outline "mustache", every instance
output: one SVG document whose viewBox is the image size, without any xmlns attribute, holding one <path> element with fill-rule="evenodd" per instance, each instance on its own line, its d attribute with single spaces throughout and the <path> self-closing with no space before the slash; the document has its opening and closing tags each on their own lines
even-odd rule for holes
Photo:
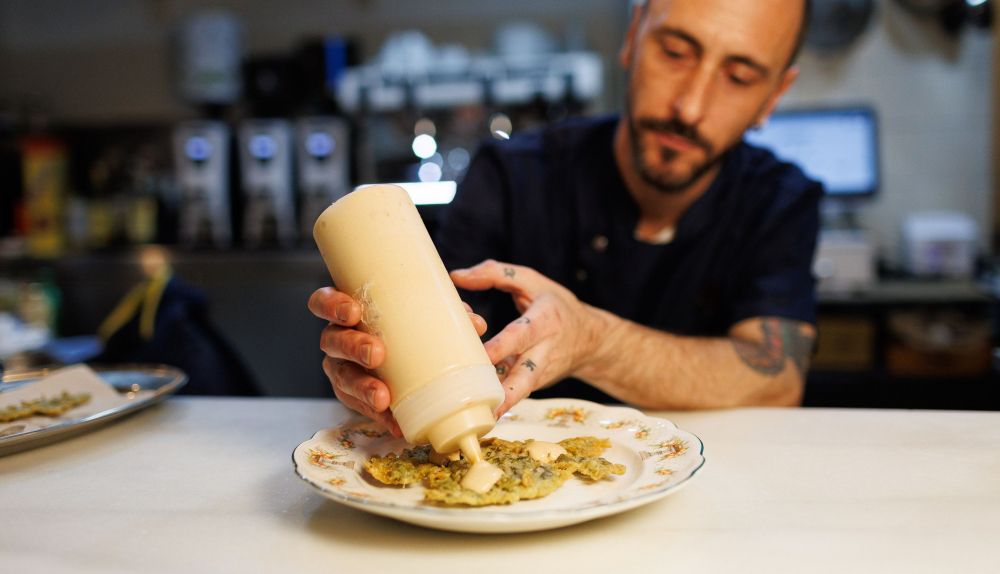
<svg viewBox="0 0 1000 574">
<path fill-rule="evenodd" d="M 669 120 L 649 118 L 641 118 L 636 122 L 639 128 L 651 131 L 674 135 L 682 137 L 690 141 L 696 145 L 711 153 L 712 147 L 711 143 L 699 133 L 696 127 L 685 123 L 675 118 Z"/>
</svg>

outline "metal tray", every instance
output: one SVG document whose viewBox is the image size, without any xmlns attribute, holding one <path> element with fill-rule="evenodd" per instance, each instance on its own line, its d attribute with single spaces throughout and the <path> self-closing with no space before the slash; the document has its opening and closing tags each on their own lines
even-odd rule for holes
<svg viewBox="0 0 1000 574">
<path fill-rule="evenodd" d="M 188 378 L 184 372 L 169 365 L 141 365 L 91 366 L 96 373 L 119 392 L 126 396 L 127 402 L 112 408 L 77 418 L 63 419 L 50 426 L 25 432 L 17 432 L 0 437 L 0 457 L 67 438 L 98 427 L 157 403 L 175 392 L 187 382 Z M 0 382 L 0 393 L 35 382 L 48 374 L 50 368 L 26 371 L 4 373 Z M 152 394 L 138 392 L 153 390 Z"/>
</svg>

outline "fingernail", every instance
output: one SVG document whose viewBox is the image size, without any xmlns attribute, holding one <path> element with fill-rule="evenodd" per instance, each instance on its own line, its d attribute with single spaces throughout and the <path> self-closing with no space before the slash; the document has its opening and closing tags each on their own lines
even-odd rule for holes
<svg viewBox="0 0 1000 574">
<path fill-rule="evenodd" d="M 373 389 L 368 392 L 367 402 L 368 401 L 369 406 L 373 409 L 375 409 L 376 395 L 376 390 Z"/>
<path fill-rule="evenodd" d="M 367 366 L 371 365 L 372 345 L 370 344 L 366 344 L 361 346 L 361 354 L 360 358 L 363 363 Z"/>
<path fill-rule="evenodd" d="M 351 304 L 346 302 L 338 304 L 335 310 L 336 318 L 341 321 L 347 321 L 351 310 Z"/>
</svg>

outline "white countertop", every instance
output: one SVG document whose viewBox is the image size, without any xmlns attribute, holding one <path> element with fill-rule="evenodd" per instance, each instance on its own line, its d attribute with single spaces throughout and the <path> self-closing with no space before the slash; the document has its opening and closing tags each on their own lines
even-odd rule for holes
<svg viewBox="0 0 1000 574">
<path fill-rule="evenodd" d="M 756 409 L 659 414 L 702 437 L 707 463 L 684 489 L 660 501 L 623 514 L 557 530 L 515 535 L 457 534 L 426 529 L 363 513 L 322 498 L 294 474 L 290 454 L 296 445 L 346 416 L 337 402 L 320 400 L 176 398 L 108 426 L 55 444 L 0 458 L 0 572 L 401 572 L 409 573 L 614 572 L 998 572 L 1000 557 L 1000 412 Z"/>
</svg>

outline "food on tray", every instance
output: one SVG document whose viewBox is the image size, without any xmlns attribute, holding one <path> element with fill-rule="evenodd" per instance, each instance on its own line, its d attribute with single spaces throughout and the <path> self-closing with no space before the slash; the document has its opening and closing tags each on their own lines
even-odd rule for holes
<svg viewBox="0 0 1000 574">
<path fill-rule="evenodd" d="M 400 454 L 391 453 L 384 456 L 375 456 L 365 462 L 365 469 L 377 480 L 385 484 L 402 486 L 423 483 L 425 501 L 448 505 L 482 506 L 509 503 L 543 497 L 553 492 L 574 476 L 588 482 L 600 481 L 625 472 L 624 465 L 611 463 L 600 456 L 612 445 L 609 440 L 592 437 L 576 437 L 563 440 L 556 444 L 539 441 L 510 441 L 494 438 L 485 440 L 481 443 L 484 459 L 501 469 L 502 475 L 493 487 L 481 493 L 462 486 L 462 480 L 469 471 L 471 464 L 464 458 L 437 457 L 429 445 L 406 449 Z"/>
<path fill-rule="evenodd" d="M 91 397 L 89 393 L 74 394 L 64 391 L 60 395 L 51 398 L 43 397 L 28 401 L 22 401 L 18 404 L 10 405 L 0 410 L 0 422 L 4 423 L 39 415 L 53 417 L 61 415 L 71 409 L 89 402 Z"/>
</svg>

